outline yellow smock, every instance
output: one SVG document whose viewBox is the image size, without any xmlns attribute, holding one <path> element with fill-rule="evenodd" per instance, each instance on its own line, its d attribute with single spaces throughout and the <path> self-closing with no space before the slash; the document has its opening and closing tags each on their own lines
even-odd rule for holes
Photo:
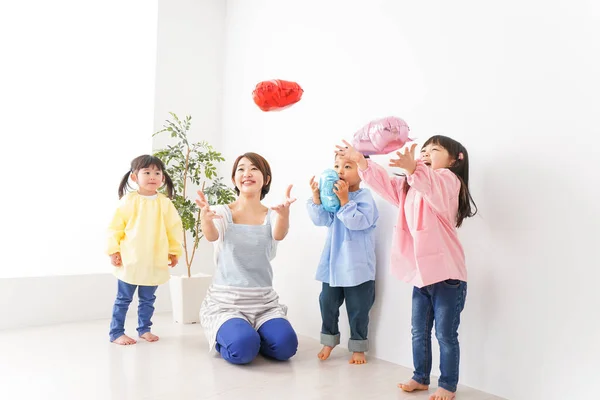
<svg viewBox="0 0 600 400">
<path fill-rule="evenodd" d="M 123 266 L 114 268 L 114 275 L 120 280 L 133 285 L 154 286 L 162 284 L 170 279 L 168 254 L 172 254 L 180 257 L 182 253 L 183 232 L 181 219 L 178 212 L 170 199 L 161 193 L 153 196 L 143 196 L 136 192 L 131 192 L 121 199 L 109 227 L 107 253 L 109 255 L 120 252 Z"/>
</svg>

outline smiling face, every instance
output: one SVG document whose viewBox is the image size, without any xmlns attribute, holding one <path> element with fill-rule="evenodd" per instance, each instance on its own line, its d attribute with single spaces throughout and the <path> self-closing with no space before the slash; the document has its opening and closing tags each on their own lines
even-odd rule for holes
<svg viewBox="0 0 600 400">
<path fill-rule="evenodd" d="M 269 192 L 271 180 L 271 176 L 270 167 L 267 161 L 261 156 L 255 153 L 247 153 L 237 158 L 232 173 L 232 181 L 235 186 L 235 190 L 238 195 L 251 196 L 259 195 L 261 200 Z"/>
</svg>

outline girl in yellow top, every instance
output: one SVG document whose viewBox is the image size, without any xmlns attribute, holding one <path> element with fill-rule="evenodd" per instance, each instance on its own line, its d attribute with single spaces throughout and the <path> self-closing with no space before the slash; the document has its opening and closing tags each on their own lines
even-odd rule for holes
<svg viewBox="0 0 600 400">
<path fill-rule="evenodd" d="M 173 182 L 166 172 L 164 163 L 155 156 L 143 155 L 132 160 L 130 170 L 125 174 L 119 187 L 119 205 L 110 224 L 107 253 L 114 267 L 114 274 L 118 279 L 118 289 L 109 334 L 111 342 L 122 345 L 136 344 L 135 340 L 125 335 L 124 326 L 126 314 L 134 293 L 137 287 L 139 300 L 138 313 L 138 326 L 137 330 L 139 337 L 150 342 L 157 341 L 158 337 L 150 332 L 151 320 L 154 310 L 155 293 L 158 286 L 168 281 L 170 277 L 168 267 L 175 267 L 182 252 L 182 241 L 183 235 L 181 217 L 171 201 L 174 191 Z M 138 185 L 138 190 L 127 193 L 129 178 Z M 165 183 L 168 197 L 157 191 Z"/>
</svg>

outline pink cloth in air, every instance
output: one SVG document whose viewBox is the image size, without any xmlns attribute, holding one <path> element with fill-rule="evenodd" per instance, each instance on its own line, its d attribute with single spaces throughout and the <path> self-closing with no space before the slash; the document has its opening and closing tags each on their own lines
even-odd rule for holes
<svg viewBox="0 0 600 400">
<path fill-rule="evenodd" d="M 387 117 L 372 121 L 356 132 L 353 137 L 352 146 L 364 155 L 387 154 L 402 148 L 409 139 L 409 127 L 405 121 L 396 117 Z"/>
</svg>

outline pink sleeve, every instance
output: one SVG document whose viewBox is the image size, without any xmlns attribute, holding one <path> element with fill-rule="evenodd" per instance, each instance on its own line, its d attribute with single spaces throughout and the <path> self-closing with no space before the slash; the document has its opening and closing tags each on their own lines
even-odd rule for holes
<svg viewBox="0 0 600 400">
<path fill-rule="evenodd" d="M 403 193 L 405 181 L 405 177 L 398 177 L 390 178 L 384 168 L 380 166 L 376 163 L 369 159 L 367 169 L 363 170 L 359 170 L 359 175 L 363 181 L 382 197 L 389 202 L 397 206 L 400 206 L 401 200 L 404 198 Z"/>
<path fill-rule="evenodd" d="M 422 194 L 426 202 L 439 214 L 446 214 L 449 210 L 451 203 L 455 203 L 460 191 L 461 183 L 457 176 L 452 172 L 445 168 L 441 168 L 435 171 L 426 165 L 419 159 L 416 168 L 412 175 L 408 176 L 407 181 L 410 186 Z"/>
</svg>

